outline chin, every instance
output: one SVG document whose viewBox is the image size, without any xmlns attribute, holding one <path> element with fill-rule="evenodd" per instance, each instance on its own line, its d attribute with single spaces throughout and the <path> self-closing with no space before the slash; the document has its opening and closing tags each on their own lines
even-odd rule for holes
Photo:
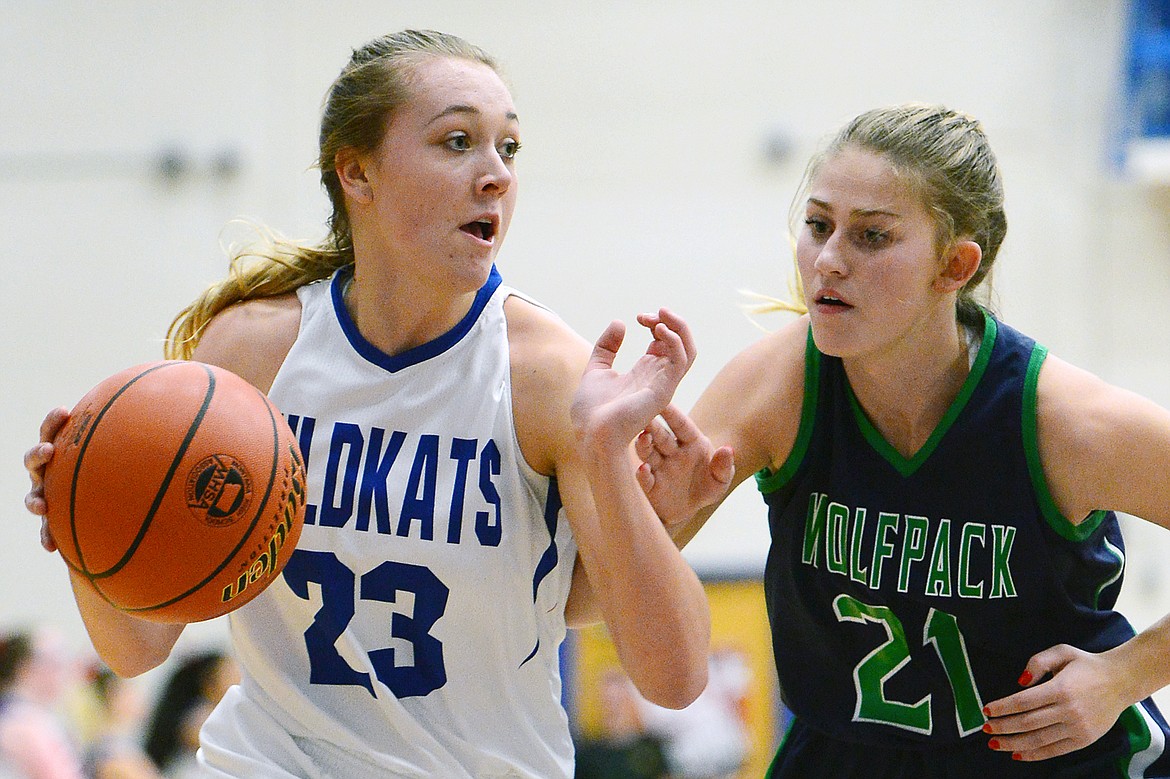
<svg viewBox="0 0 1170 779">
<path fill-rule="evenodd" d="M 834 328 L 810 320 L 814 345 L 822 353 L 829 356 L 841 358 L 848 357 L 856 351 L 851 345 L 849 338 Z"/>
<path fill-rule="evenodd" d="M 488 257 L 472 257 L 459 264 L 454 272 L 454 277 L 459 279 L 459 285 L 467 287 L 467 291 L 475 291 L 481 288 L 487 281 L 494 263 L 494 253 Z"/>
</svg>

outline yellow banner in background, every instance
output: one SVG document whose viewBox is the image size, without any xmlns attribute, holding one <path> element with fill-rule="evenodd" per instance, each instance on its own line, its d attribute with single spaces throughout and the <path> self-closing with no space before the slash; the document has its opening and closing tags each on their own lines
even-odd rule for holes
<svg viewBox="0 0 1170 779">
<path fill-rule="evenodd" d="M 672 777 L 718 777 L 722 779 L 741 779 L 764 776 L 777 747 L 787 715 L 779 701 L 770 636 L 761 581 L 757 578 L 704 581 L 712 612 L 712 652 L 708 688 L 694 704 L 681 711 L 664 710 L 642 700 L 625 677 L 606 629 L 601 624 L 571 632 L 564 669 L 569 712 L 580 751 L 610 740 L 630 739 L 633 728 L 660 741 Z"/>
</svg>

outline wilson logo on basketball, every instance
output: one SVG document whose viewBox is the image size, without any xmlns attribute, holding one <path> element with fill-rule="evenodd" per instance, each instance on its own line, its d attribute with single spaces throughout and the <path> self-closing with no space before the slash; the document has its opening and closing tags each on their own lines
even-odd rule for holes
<svg viewBox="0 0 1170 779">
<path fill-rule="evenodd" d="M 233 524 L 246 512 L 252 496 L 251 480 L 241 463 L 230 455 L 218 454 L 205 458 L 190 471 L 186 486 L 187 505 L 200 520 L 213 527 L 223 527 Z"/>
<path fill-rule="evenodd" d="M 289 447 L 290 455 L 293 465 L 289 488 L 283 499 L 283 515 L 275 525 L 272 533 L 263 544 L 263 550 L 238 577 L 235 581 L 222 589 L 222 602 L 227 603 L 242 595 L 254 583 L 266 577 L 270 578 L 282 568 L 288 556 L 281 557 L 280 553 L 291 535 L 294 545 L 300 533 L 306 497 L 303 479 L 303 464 L 298 450 L 294 447 Z"/>
</svg>

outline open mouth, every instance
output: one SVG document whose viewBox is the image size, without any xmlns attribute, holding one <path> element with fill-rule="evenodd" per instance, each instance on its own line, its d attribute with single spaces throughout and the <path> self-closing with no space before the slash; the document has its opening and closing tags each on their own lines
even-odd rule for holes
<svg viewBox="0 0 1170 779">
<path fill-rule="evenodd" d="M 836 297 L 825 295 L 827 296 L 821 296 L 816 299 L 817 303 L 822 305 L 842 307 L 848 307 L 848 304 Z"/>
<path fill-rule="evenodd" d="M 496 231 L 496 226 L 492 220 L 484 218 L 470 222 L 461 226 L 460 230 L 484 241 L 491 242 L 494 238 Z"/>
</svg>

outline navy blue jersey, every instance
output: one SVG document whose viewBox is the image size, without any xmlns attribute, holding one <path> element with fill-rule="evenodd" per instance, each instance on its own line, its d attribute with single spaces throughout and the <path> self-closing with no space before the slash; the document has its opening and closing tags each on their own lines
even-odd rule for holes
<svg viewBox="0 0 1170 779">
<path fill-rule="evenodd" d="M 808 338 L 802 417 L 794 450 L 779 470 L 756 475 L 769 510 L 772 541 L 764 578 L 782 699 L 799 720 L 827 736 L 856 744 L 949 751 L 977 740 L 985 751 L 983 704 L 1021 690 L 1018 680 L 1031 655 L 1061 642 L 1098 653 L 1133 637 L 1132 626 L 1113 608 L 1122 580 L 1124 549 L 1116 515 L 1100 510 L 1076 526 L 1060 515 L 1044 481 L 1036 443 L 1036 385 L 1046 349 L 986 313 L 983 338 L 969 376 L 947 413 L 920 451 L 906 459 L 872 426 L 850 388 L 841 360 L 820 353 Z M 1132 776 L 1170 776 L 1170 756 L 1163 756 L 1166 725 L 1150 701 L 1127 711 L 1113 730 L 1095 744 L 1061 761 L 1065 765 L 1100 759 Z"/>
</svg>

